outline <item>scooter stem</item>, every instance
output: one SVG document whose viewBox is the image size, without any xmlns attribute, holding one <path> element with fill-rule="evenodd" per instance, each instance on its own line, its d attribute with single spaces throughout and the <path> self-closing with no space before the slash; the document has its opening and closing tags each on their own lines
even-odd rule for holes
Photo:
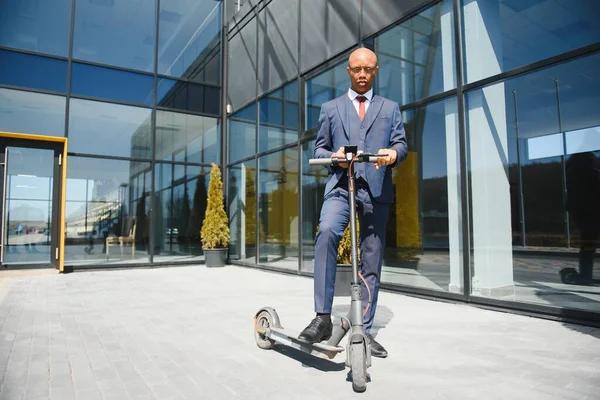
<svg viewBox="0 0 600 400">
<path fill-rule="evenodd" d="M 353 164 L 352 160 L 356 155 L 346 149 L 347 160 L 350 161 L 347 172 L 348 176 L 348 184 L 350 219 L 351 246 L 352 264 L 351 300 L 351 305 L 349 314 L 349 318 L 352 328 L 363 327 L 362 302 L 362 287 L 359 280 L 357 247 L 356 226 L 356 210 L 355 189 L 353 171 Z"/>
</svg>

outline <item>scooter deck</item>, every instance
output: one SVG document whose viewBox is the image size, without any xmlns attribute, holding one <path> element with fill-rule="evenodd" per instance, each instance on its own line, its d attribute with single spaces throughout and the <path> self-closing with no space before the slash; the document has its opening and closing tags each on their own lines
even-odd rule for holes
<svg viewBox="0 0 600 400">
<path fill-rule="evenodd" d="M 315 343 L 310 343 L 299 340 L 298 337 L 299 333 L 282 328 L 270 327 L 264 329 L 264 335 L 277 342 L 304 352 L 310 353 L 312 355 L 327 359 L 332 359 L 339 353 L 345 351 L 344 347 L 330 345 L 325 342 Z"/>
</svg>

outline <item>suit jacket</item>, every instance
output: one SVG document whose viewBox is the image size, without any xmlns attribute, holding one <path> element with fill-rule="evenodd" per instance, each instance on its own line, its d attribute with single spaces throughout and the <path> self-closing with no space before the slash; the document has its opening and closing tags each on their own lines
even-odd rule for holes
<svg viewBox="0 0 600 400">
<path fill-rule="evenodd" d="M 367 182 L 373 200 L 391 204 L 394 200 L 392 181 L 392 168 L 402 162 L 407 157 L 407 144 L 403 121 L 398 103 L 392 101 L 376 95 L 373 96 L 362 123 L 359 119 L 355 108 L 346 91 L 342 96 L 327 102 L 322 105 L 318 121 L 318 133 L 315 144 L 314 153 L 314 158 L 328 158 L 341 147 L 347 145 L 358 145 L 360 150 L 366 152 L 377 153 L 379 149 L 389 148 L 395 150 L 397 154 L 396 162 L 388 166 L 383 166 L 378 169 L 371 163 L 364 163 L 364 170 Z M 342 178 L 347 179 L 346 169 L 339 167 L 327 167 L 329 171 L 329 178 L 325 190 L 325 196 L 334 188 Z M 351 140 L 358 140 L 359 143 L 351 143 Z M 356 169 L 358 164 L 352 166 Z"/>
</svg>

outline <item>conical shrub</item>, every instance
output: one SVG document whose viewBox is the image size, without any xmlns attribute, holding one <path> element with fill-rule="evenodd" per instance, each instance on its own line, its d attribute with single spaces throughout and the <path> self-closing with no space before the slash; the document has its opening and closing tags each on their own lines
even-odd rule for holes
<svg viewBox="0 0 600 400">
<path fill-rule="evenodd" d="M 224 202 L 223 185 L 220 170 L 217 164 L 213 163 L 211 165 L 210 179 L 208 191 L 208 202 L 205 216 L 201 230 L 201 238 L 204 249 L 228 248 L 230 240 L 229 221 L 224 206 Z"/>
</svg>

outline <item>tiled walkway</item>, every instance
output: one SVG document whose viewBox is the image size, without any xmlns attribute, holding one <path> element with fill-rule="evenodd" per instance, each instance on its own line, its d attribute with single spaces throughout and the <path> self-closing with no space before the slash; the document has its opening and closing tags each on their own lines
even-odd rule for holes
<svg viewBox="0 0 600 400">
<path fill-rule="evenodd" d="M 418 299 L 390 293 L 381 293 L 376 323 L 378 339 L 391 353 L 387 359 L 373 359 L 367 393 L 353 394 L 342 355 L 330 362 L 313 359 L 284 348 L 267 351 L 259 349 L 254 342 L 252 316 L 262 305 L 277 307 L 283 326 L 299 331 L 312 317 L 312 279 L 231 266 L 215 270 L 199 266 L 168 268 L 78 272 L 62 275 L 40 271 L 25 274 L 0 272 L 0 399 L 216 399 L 343 399 L 351 398 L 389 399 L 600 399 L 600 330 L 453 304 Z M 336 313 L 344 313 L 346 298 L 336 305 Z"/>
</svg>

